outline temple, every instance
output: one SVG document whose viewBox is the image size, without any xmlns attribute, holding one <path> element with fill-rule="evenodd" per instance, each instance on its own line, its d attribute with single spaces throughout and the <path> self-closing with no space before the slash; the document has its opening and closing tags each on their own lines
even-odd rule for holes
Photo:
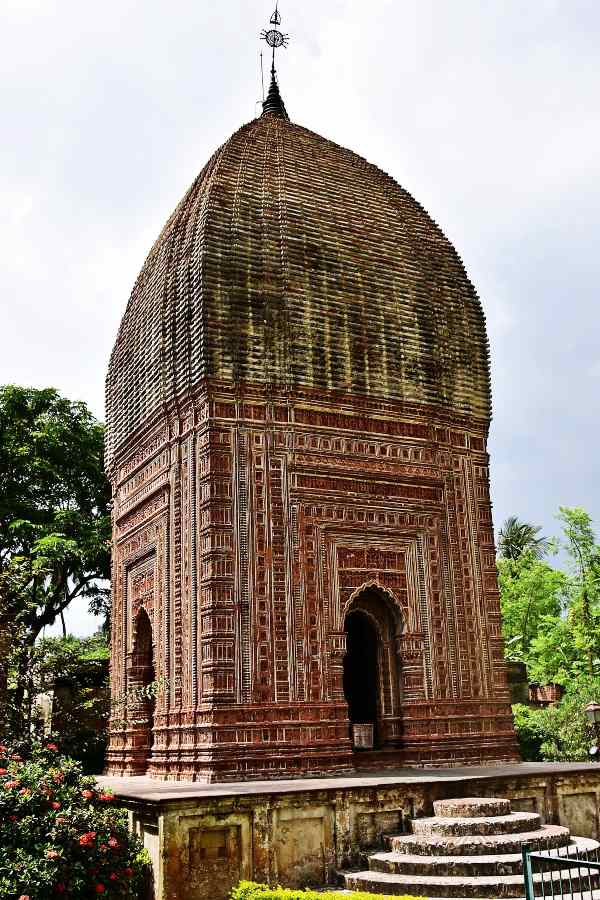
<svg viewBox="0 0 600 900">
<path fill-rule="evenodd" d="M 136 281 L 112 352 L 107 380 L 107 465 L 114 495 L 112 685 L 115 703 L 107 772 L 203 782 L 278 777 L 405 765 L 449 766 L 518 760 L 503 656 L 486 449 L 491 414 L 488 345 L 482 308 L 457 252 L 425 210 L 389 176 L 359 156 L 289 120 L 274 71 L 262 115 L 240 129 L 213 155 L 167 221 Z"/>
</svg>

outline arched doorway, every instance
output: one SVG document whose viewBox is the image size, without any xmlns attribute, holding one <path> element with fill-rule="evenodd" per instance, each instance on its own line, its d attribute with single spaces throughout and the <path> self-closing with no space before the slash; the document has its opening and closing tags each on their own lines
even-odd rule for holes
<svg viewBox="0 0 600 900">
<path fill-rule="evenodd" d="M 143 690 L 155 681 L 152 626 L 147 612 L 142 607 L 136 617 L 134 624 L 134 643 L 128 682 L 132 697 L 128 712 L 129 727 L 133 759 L 133 769 L 141 774 L 145 773 L 152 750 L 155 700 L 154 695 Z"/>
<path fill-rule="evenodd" d="M 399 655 L 401 624 L 399 609 L 380 587 L 374 586 L 365 588 L 354 598 L 347 611 L 344 623 L 346 638 L 346 654 L 344 658 L 343 687 L 348 709 L 348 715 L 352 736 L 356 725 L 373 725 L 373 749 L 382 749 L 399 746 L 401 731 L 401 662 Z"/>
</svg>

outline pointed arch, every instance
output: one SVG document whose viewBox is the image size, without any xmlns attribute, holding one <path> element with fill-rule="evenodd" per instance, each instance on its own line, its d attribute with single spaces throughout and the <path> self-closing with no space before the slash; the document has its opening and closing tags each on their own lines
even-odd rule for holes
<svg viewBox="0 0 600 900">
<path fill-rule="evenodd" d="M 155 702 L 154 697 L 145 695 L 142 691 L 155 681 L 155 670 L 152 622 L 143 605 L 136 614 L 133 624 L 133 648 L 128 669 L 128 689 L 132 694 L 131 702 L 128 702 L 127 714 L 129 737 L 129 745 L 132 749 L 132 767 L 137 774 L 144 774 L 147 770 L 152 752 Z"/>
<path fill-rule="evenodd" d="M 344 613 L 344 631 L 346 635 L 346 653 L 344 659 L 343 687 L 348 709 L 349 725 L 353 736 L 355 726 L 369 724 L 374 726 L 374 747 L 384 749 L 398 744 L 400 739 L 401 695 L 401 672 L 400 641 L 403 625 L 402 607 L 394 594 L 376 579 L 372 579 L 362 585 L 353 592 L 345 606 Z"/>
<path fill-rule="evenodd" d="M 364 601 L 364 597 L 370 593 L 379 597 L 389 608 L 396 624 L 395 635 L 398 639 L 404 630 L 405 618 L 401 603 L 393 591 L 389 588 L 380 582 L 376 577 L 365 582 L 353 591 L 345 605 L 342 617 L 344 621 L 355 605 Z"/>
</svg>

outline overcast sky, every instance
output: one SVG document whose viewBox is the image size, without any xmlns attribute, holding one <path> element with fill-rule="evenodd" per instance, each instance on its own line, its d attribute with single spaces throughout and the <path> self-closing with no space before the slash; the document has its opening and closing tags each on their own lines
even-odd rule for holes
<svg viewBox="0 0 600 900">
<path fill-rule="evenodd" d="M 355 151 L 387 171 L 425 206 L 456 246 L 481 297 L 488 320 L 493 368 L 492 486 L 496 526 L 513 512 L 555 534 L 558 505 L 586 506 L 600 527 L 599 441 L 600 345 L 598 338 L 598 288 L 600 272 L 600 1 L 590 0 L 281 0 L 282 27 L 292 38 L 279 63 L 281 88 L 291 119 Z M 69 0 L 0 0 L 0 262 L 1 332 L 0 381 L 58 388 L 69 397 L 85 400 L 99 418 L 103 416 L 103 382 L 108 357 L 132 284 L 154 239 L 186 188 L 218 145 L 255 114 L 260 97 L 259 34 L 273 10 L 271 1 L 107 0 L 101 4 Z M 92 628 L 77 611 L 68 620 L 75 631 Z"/>
</svg>

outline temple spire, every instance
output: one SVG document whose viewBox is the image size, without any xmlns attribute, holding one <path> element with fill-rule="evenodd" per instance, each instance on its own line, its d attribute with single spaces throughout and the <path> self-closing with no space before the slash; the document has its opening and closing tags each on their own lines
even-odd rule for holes
<svg viewBox="0 0 600 900">
<path fill-rule="evenodd" d="M 278 11 L 278 4 L 276 4 L 275 10 L 270 19 L 271 28 L 261 31 L 261 37 L 272 49 L 271 80 L 268 93 L 266 98 L 263 102 L 263 114 L 271 114 L 276 115 L 282 118 L 289 119 L 278 85 L 275 64 L 275 50 L 287 46 L 289 40 L 288 35 L 281 32 L 278 27 L 281 23 L 281 17 Z"/>
</svg>

